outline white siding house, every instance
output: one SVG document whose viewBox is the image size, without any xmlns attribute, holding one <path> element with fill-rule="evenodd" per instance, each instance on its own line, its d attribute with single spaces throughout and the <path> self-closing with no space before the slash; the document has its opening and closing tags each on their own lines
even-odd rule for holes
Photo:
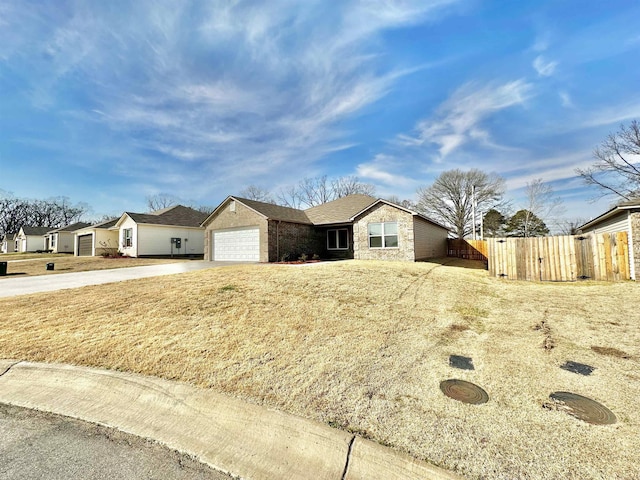
<svg viewBox="0 0 640 480">
<path fill-rule="evenodd" d="M 67 226 L 52 230 L 51 230 L 45 234 L 45 246 L 47 250 L 50 250 L 54 253 L 74 253 L 75 230 L 89 226 L 89 223 L 78 222 Z"/>
<path fill-rule="evenodd" d="M 21 228 L 16 236 L 15 247 L 17 252 L 33 252 L 46 250 L 45 239 L 46 233 L 52 229 L 49 227 L 28 227 L 26 226 Z"/>
<path fill-rule="evenodd" d="M 117 219 L 99 223 L 80 229 L 75 232 L 74 247 L 74 254 L 77 256 L 98 256 L 117 253 L 119 248 L 118 234 L 118 230 L 114 229 Z"/>
<path fill-rule="evenodd" d="M 113 228 L 118 231 L 119 250 L 125 255 L 133 257 L 156 256 L 202 256 L 204 252 L 204 228 L 199 225 L 206 219 L 207 214 L 179 205 L 147 214 L 126 212 L 122 215 Z"/>
</svg>

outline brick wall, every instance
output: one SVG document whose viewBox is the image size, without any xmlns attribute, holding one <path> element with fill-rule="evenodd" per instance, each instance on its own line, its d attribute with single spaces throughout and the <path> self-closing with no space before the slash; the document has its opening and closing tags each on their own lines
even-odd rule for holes
<svg viewBox="0 0 640 480">
<path fill-rule="evenodd" d="M 414 246 L 414 238 L 413 215 L 407 212 L 383 203 L 380 203 L 368 211 L 354 222 L 353 230 L 354 244 L 354 259 L 415 261 Z M 378 222 L 398 222 L 398 248 L 369 248 L 368 228 L 368 224 Z"/>
<path fill-rule="evenodd" d="M 284 256 L 288 254 L 288 260 L 297 260 L 302 253 L 306 254 L 310 256 L 314 254 L 322 255 L 322 250 L 320 238 L 320 233 L 316 231 L 315 226 L 270 220 L 268 228 L 269 232 L 269 251 L 268 258 L 270 262 L 281 261 Z"/>
</svg>

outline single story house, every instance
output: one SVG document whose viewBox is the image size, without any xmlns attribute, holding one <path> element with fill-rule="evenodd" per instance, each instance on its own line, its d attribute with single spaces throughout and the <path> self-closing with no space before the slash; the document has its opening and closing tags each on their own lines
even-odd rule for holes
<svg viewBox="0 0 640 480">
<path fill-rule="evenodd" d="M 118 231 L 119 249 L 122 254 L 133 257 L 156 256 L 201 256 L 204 252 L 204 229 L 200 224 L 206 219 L 207 214 L 185 206 L 179 205 L 145 214 L 126 212 L 120 217 L 112 228 Z"/>
<path fill-rule="evenodd" d="M 44 244 L 45 246 L 45 250 L 50 250 L 54 253 L 73 253 L 74 251 L 75 230 L 89 226 L 89 223 L 83 222 L 78 222 L 67 226 L 51 230 L 45 234 Z"/>
<path fill-rule="evenodd" d="M 300 254 L 312 255 L 316 254 L 323 258 L 346 258 L 413 261 L 446 256 L 448 229 L 418 213 L 385 200 L 359 194 L 354 194 L 304 210 L 280 206 L 233 196 L 227 197 L 202 224 L 205 229 L 205 259 L 219 261 L 249 261 L 270 262 L 286 260 L 296 260 Z"/>
<path fill-rule="evenodd" d="M 15 240 L 17 235 L 16 233 L 6 233 L 2 238 L 0 246 L 0 253 L 12 253 L 16 251 L 16 244 Z"/>
<path fill-rule="evenodd" d="M 84 227 L 75 231 L 74 237 L 74 254 L 77 256 L 100 256 L 104 254 L 116 254 L 119 249 L 119 235 L 118 230 L 113 229 L 118 219 L 113 219 Z"/>
<path fill-rule="evenodd" d="M 635 199 L 637 200 L 622 202 L 601 215 L 580 226 L 578 230 L 583 233 L 606 233 L 627 232 L 629 247 L 630 275 L 631 279 L 637 280 L 640 273 L 640 199 Z"/>
<path fill-rule="evenodd" d="M 20 228 L 19 232 L 17 233 L 15 241 L 15 251 L 23 253 L 26 252 L 33 252 L 46 250 L 44 237 L 47 232 L 51 230 L 51 227 L 31 227 L 25 226 Z"/>
</svg>

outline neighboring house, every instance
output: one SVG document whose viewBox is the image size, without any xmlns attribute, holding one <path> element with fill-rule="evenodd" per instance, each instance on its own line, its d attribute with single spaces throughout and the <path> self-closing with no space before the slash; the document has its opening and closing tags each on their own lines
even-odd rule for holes
<svg viewBox="0 0 640 480">
<path fill-rule="evenodd" d="M 67 226 L 46 232 L 44 242 L 45 250 L 49 250 L 55 253 L 73 253 L 74 251 L 75 230 L 89 226 L 89 223 L 82 222 L 78 222 Z"/>
<path fill-rule="evenodd" d="M 118 230 L 119 248 L 124 255 L 133 257 L 152 256 L 199 256 L 204 254 L 204 228 L 200 225 L 206 218 L 208 214 L 180 205 L 145 214 L 124 212 L 113 228 Z"/>
<path fill-rule="evenodd" d="M 640 199 L 632 201 L 622 202 L 605 213 L 582 225 L 578 230 L 583 233 L 604 233 L 627 232 L 629 247 L 630 273 L 631 279 L 637 280 L 637 275 L 640 275 Z"/>
<path fill-rule="evenodd" d="M 16 251 L 16 247 L 15 240 L 17 233 L 6 233 L 2 238 L 2 242 L 0 246 L 0 253 L 12 253 Z"/>
<path fill-rule="evenodd" d="M 47 232 L 51 230 L 51 227 L 27 227 L 25 226 L 20 229 L 15 238 L 15 251 L 23 253 L 26 252 L 33 252 L 46 250 L 44 237 Z"/>
<path fill-rule="evenodd" d="M 74 254 L 77 256 L 100 256 L 104 254 L 116 254 L 119 249 L 119 231 L 113 228 L 119 219 L 114 219 L 107 221 L 92 225 L 76 230 L 74 244 Z"/>
<path fill-rule="evenodd" d="M 272 262 L 286 259 L 296 260 L 300 254 L 317 254 L 324 258 L 347 258 L 413 261 L 446 256 L 448 229 L 411 210 L 384 200 L 364 195 L 354 194 L 305 210 L 291 208 L 230 196 L 222 202 L 202 224 L 205 229 L 205 259 L 219 261 L 249 261 Z"/>
</svg>

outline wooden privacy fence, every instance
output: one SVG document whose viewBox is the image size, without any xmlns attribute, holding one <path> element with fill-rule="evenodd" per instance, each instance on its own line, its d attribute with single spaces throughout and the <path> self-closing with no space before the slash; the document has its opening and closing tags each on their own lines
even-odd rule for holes
<svg viewBox="0 0 640 480">
<path fill-rule="evenodd" d="M 487 261 L 488 253 L 487 241 L 482 240 L 448 239 L 448 256 L 474 260 L 480 260 Z"/>
<path fill-rule="evenodd" d="M 585 279 L 608 281 L 630 280 L 628 237 L 626 231 L 617 233 L 589 234 L 574 236 L 535 237 L 533 238 L 492 238 L 487 240 L 489 273 L 494 276 L 517 280 L 542 281 L 573 281 Z"/>
</svg>

